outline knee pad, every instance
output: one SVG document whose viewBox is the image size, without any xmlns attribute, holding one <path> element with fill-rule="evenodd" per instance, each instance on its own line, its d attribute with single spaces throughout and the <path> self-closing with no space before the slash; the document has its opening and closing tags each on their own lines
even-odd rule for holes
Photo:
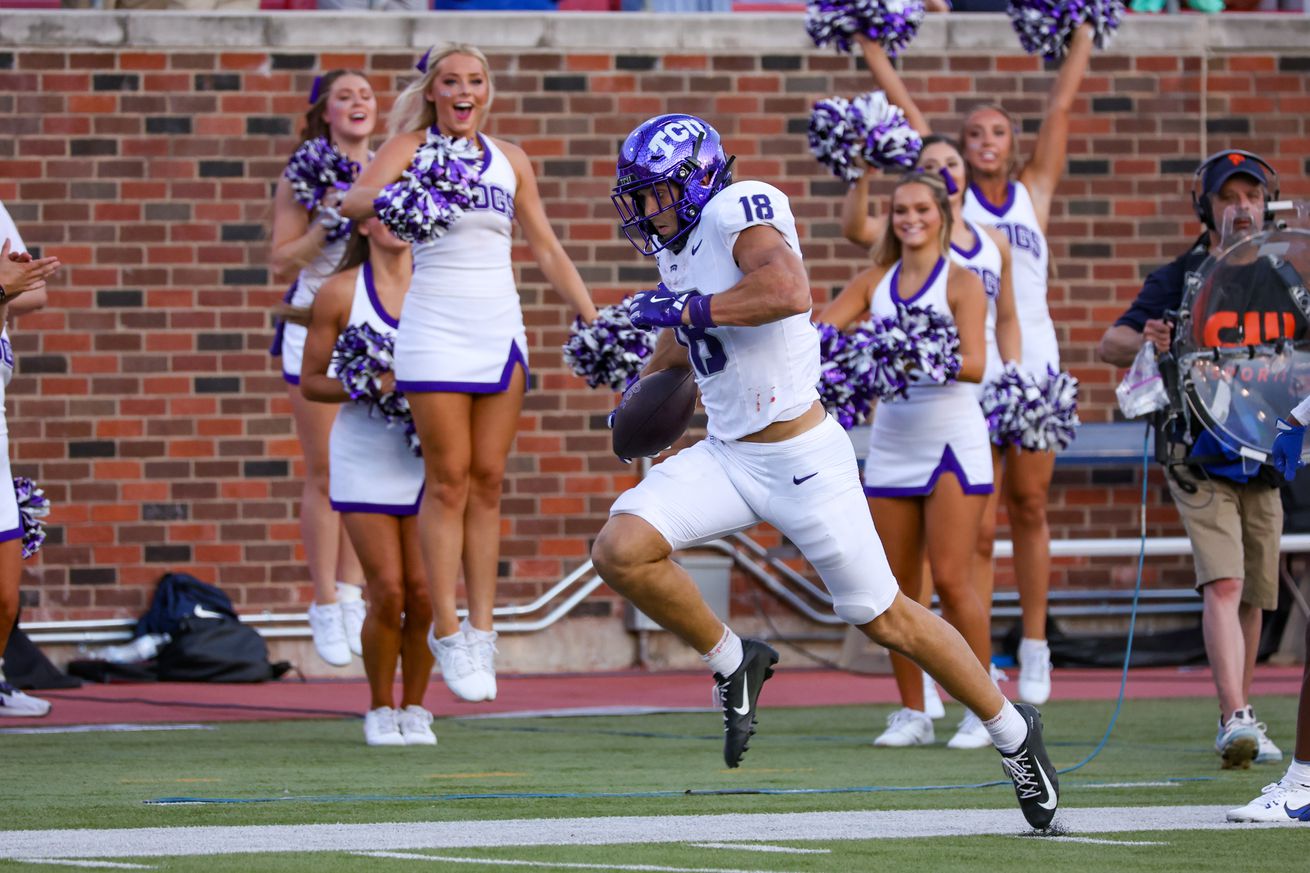
<svg viewBox="0 0 1310 873">
<path fill-rule="evenodd" d="M 853 603 L 834 603 L 833 608 L 834 612 L 840 619 L 853 626 L 862 626 L 874 620 L 879 614 L 874 607 L 865 604 Z"/>
</svg>

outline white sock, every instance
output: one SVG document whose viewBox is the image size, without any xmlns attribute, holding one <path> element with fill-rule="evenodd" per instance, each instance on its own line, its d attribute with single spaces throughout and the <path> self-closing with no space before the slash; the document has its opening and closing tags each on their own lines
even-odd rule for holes
<svg viewBox="0 0 1310 873">
<path fill-rule="evenodd" d="M 455 633 L 444 637 L 438 638 L 437 641 L 440 645 L 450 648 L 463 644 L 465 640 L 465 636 L 462 629 Z"/>
<path fill-rule="evenodd" d="M 1049 641 L 1023 638 L 1020 643 L 1018 655 L 1020 663 L 1030 663 L 1035 662 L 1039 663 L 1049 658 Z"/>
<path fill-rule="evenodd" d="M 728 676 L 737 670 L 741 665 L 744 659 L 741 639 L 729 628 L 725 626 L 723 635 L 718 643 L 708 652 L 701 655 L 702 659 L 713 672 L 724 677 Z"/>
<path fill-rule="evenodd" d="M 1028 726 L 1026 721 L 1008 699 L 1004 703 L 1000 713 L 990 719 L 983 720 L 983 724 L 992 739 L 994 746 L 1004 754 L 1012 754 L 1024 743 L 1028 735 Z"/>
<path fill-rule="evenodd" d="M 0 683 L 7 681 L 4 671 L 4 662 L 3 658 L 0 658 Z"/>
<path fill-rule="evenodd" d="M 363 599 L 363 594 L 361 586 L 339 581 L 335 583 L 338 599 L 341 602 L 349 602 L 358 601 Z"/>
<path fill-rule="evenodd" d="M 1289 767 L 1286 776 L 1287 780 L 1306 786 L 1310 786 L 1310 761 L 1303 761 L 1294 758 L 1292 763 Z"/>
</svg>

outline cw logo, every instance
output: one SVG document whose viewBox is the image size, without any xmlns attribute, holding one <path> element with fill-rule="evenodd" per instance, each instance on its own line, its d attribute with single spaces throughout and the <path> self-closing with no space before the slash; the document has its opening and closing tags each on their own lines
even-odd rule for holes
<svg viewBox="0 0 1310 873">
<path fill-rule="evenodd" d="M 1247 311 L 1239 313 L 1234 311 L 1217 311 L 1206 320 L 1203 330 L 1203 341 L 1205 346 L 1223 348 L 1271 342 L 1281 338 L 1293 339 L 1295 331 L 1295 320 L 1292 313 Z"/>
</svg>

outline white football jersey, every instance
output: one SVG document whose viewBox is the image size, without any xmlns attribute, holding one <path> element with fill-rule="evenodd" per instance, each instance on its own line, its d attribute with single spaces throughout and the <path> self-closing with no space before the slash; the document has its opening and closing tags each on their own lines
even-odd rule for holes
<svg viewBox="0 0 1310 873">
<path fill-rule="evenodd" d="M 687 348 L 707 414 L 709 435 L 724 440 L 734 440 L 756 433 L 774 422 L 798 417 L 818 399 L 819 360 L 818 335 L 807 312 L 767 324 L 749 327 L 675 328 L 678 342 Z M 735 286 L 744 276 L 733 258 L 733 248 L 741 232 L 754 225 L 769 225 L 777 230 L 799 257 L 801 252 L 787 196 L 774 186 L 759 181 L 741 181 L 724 188 L 710 200 L 680 253 L 665 249 L 656 255 L 662 281 L 673 291 L 695 290 L 710 296 Z"/>
</svg>

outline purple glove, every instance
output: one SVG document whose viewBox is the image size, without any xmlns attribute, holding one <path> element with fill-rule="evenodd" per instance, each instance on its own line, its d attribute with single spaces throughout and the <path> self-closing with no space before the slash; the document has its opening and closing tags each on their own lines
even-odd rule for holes
<svg viewBox="0 0 1310 873">
<path fill-rule="evenodd" d="M 703 311 L 702 319 L 710 323 L 697 325 L 707 327 L 714 326 L 709 319 L 709 299 L 697 300 L 703 296 L 697 291 L 673 292 L 661 281 L 656 289 L 636 293 L 629 303 L 628 312 L 631 323 L 636 328 L 646 330 L 661 327 L 677 327 L 683 324 L 683 308 L 692 307 L 694 315 Z M 692 323 L 696 323 L 697 319 L 693 318 Z"/>
</svg>

